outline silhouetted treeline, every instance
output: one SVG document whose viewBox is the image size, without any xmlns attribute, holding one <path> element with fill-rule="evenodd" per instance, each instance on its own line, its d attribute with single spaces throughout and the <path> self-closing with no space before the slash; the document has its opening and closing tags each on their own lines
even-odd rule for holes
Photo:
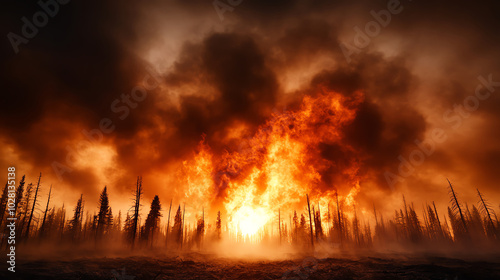
<svg viewBox="0 0 500 280">
<path fill-rule="evenodd" d="M 304 211 L 284 213 L 280 210 L 276 214 L 277 221 L 269 223 L 257 232 L 253 240 L 291 245 L 301 250 L 313 248 L 318 244 L 331 246 L 346 250 L 351 249 L 386 249 L 390 248 L 415 249 L 459 248 L 480 250 L 484 248 L 496 250 L 500 250 L 500 224 L 493 208 L 484 195 L 477 189 L 478 202 L 474 206 L 462 203 L 452 183 L 448 181 L 450 203 L 445 213 L 439 213 L 434 202 L 417 207 L 403 196 L 401 200 L 401 208 L 394 211 L 394 215 L 386 220 L 373 205 L 373 214 L 360 214 L 354 205 L 349 205 L 336 194 L 324 210 L 319 203 L 315 204 L 307 198 L 308 207 Z M 98 198 L 85 198 L 82 194 L 76 198 L 75 206 L 70 209 L 71 213 L 67 219 L 65 204 L 58 208 L 51 205 L 53 193 L 52 186 L 49 188 L 47 197 L 41 196 L 43 187 L 42 174 L 36 179 L 36 184 L 26 183 L 26 176 L 22 177 L 16 190 L 16 199 L 13 207 L 16 212 L 16 241 L 18 245 L 27 242 L 66 242 L 74 246 L 93 244 L 103 246 L 111 244 L 133 248 L 137 246 L 142 248 L 165 247 L 175 250 L 184 249 L 203 249 L 205 243 L 218 242 L 227 238 L 237 242 L 244 241 L 248 238 L 239 234 L 230 233 L 219 210 L 213 224 L 207 223 L 204 209 L 197 213 L 196 223 L 190 224 L 185 223 L 186 210 L 185 205 L 175 205 L 173 209 L 171 200 L 164 226 L 161 225 L 162 207 L 159 196 L 155 195 L 149 206 L 148 215 L 141 221 L 143 185 L 141 176 L 137 179 L 130 207 L 125 213 L 125 218 L 122 223 L 122 210 L 114 217 L 110 204 L 111 199 L 108 195 L 108 189 L 105 185 Z M 1 192 L 0 203 L 0 219 L 4 234 L 1 241 L 2 247 L 6 245 L 6 220 L 9 215 L 7 184 Z M 85 208 L 85 199 L 98 199 L 98 206 L 95 210 Z"/>
</svg>

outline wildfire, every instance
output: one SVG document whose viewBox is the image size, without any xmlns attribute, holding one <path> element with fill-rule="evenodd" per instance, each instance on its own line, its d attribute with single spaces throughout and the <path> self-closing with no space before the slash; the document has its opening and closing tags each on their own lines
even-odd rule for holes
<svg viewBox="0 0 500 280">
<path fill-rule="evenodd" d="M 268 222 L 269 218 L 269 214 L 265 210 L 265 209 L 261 207 L 253 208 L 249 206 L 245 206 L 239 208 L 232 216 L 233 220 L 237 222 L 237 229 L 242 235 L 247 236 L 252 236 Z"/>
<path fill-rule="evenodd" d="M 192 160 L 184 162 L 187 183 L 186 199 L 208 210 L 220 198 L 228 221 L 227 228 L 232 233 L 251 237 L 277 217 L 278 210 L 288 214 L 295 209 L 303 210 L 305 193 L 318 201 L 320 208 L 326 207 L 333 198 L 333 187 L 349 188 L 344 200 L 347 205 L 352 204 L 359 187 L 357 179 L 357 163 L 354 158 L 349 164 L 336 171 L 349 179 L 344 186 L 325 186 L 322 174 L 334 164 L 331 159 L 322 158 L 320 146 L 325 144 L 336 145 L 348 150 L 349 146 L 343 142 L 342 128 L 355 118 L 357 105 L 364 100 L 360 92 L 348 97 L 334 92 L 325 92 L 315 97 L 305 96 L 299 110 L 275 114 L 263 125 L 259 128 L 253 137 L 245 140 L 238 150 L 216 155 L 211 152 L 209 147 L 204 141 L 200 141 L 199 150 Z"/>
</svg>

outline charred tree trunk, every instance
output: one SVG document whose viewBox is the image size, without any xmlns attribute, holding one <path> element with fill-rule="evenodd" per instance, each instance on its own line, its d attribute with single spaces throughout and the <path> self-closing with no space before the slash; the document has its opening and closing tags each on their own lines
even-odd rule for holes
<svg viewBox="0 0 500 280">
<path fill-rule="evenodd" d="M 142 178 L 139 176 L 137 180 L 136 187 L 134 209 L 134 213 L 132 219 L 132 223 L 131 244 L 133 250 L 134 246 L 138 227 L 139 214 L 140 206 L 140 200 L 142 193 Z"/>
<path fill-rule="evenodd" d="M 460 217 L 462 223 L 464 228 L 467 235 L 469 234 L 467 226 L 462 210 L 455 193 L 451 183 L 447 178 L 447 180 L 449 184 L 450 192 L 452 197 L 452 201 L 454 205 L 458 210 Z"/>
<path fill-rule="evenodd" d="M 339 204 L 338 193 L 337 191 L 335 192 L 336 198 L 337 208 L 338 222 L 339 236 L 340 240 L 340 244 L 342 247 L 343 239 L 342 227 L 341 216 Z"/>
<path fill-rule="evenodd" d="M 314 247 L 313 230 L 312 223 L 311 212 L 309 198 L 307 194 L 306 195 L 308 207 L 309 217 L 310 226 L 310 230 L 311 246 L 313 251 L 314 251 Z"/>
<path fill-rule="evenodd" d="M 183 247 L 184 239 L 184 234 L 185 228 L 184 230 L 185 222 L 185 203 L 183 206 L 183 213 L 181 227 L 181 248 Z"/>
<path fill-rule="evenodd" d="M 168 245 L 168 237 L 169 233 L 170 221 L 171 212 L 172 202 L 172 198 L 171 201 L 169 209 L 168 219 L 166 233 L 166 245 Z"/>
<path fill-rule="evenodd" d="M 279 211 L 279 219 L 278 223 L 279 229 L 279 240 L 281 246 L 281 223 L 280 208 Z"/>
<path fill-rule="evenodd" d="M 328 217 L 327 215 L 328 226 L 327 224 L 328 228 L 327 234 L 328 234 L 329 236 L 331 228 L 330 225 L 331 216 L 330 209 L 330 203 L 329 201 L 327 208 L 328 206 L 328 215 L 327 213 Z"/>
<path fill-rule="evenodd" d="M 26 239 L 29 237 L 30 231 L 31 222 L 33 217 L 33 214 L 35 209 L 37 198 L 38 190 L 39 192 L 40 182 L 42 174 L 40 173 L 38 181 L 37 186 L 35 193 L 33 204 L 30 215 L 27 226 L 26 233 Z"/>
<path fill-rule="evenodd" d="M 42 223 L 40 230 L 40 236 L 43 237 L 45 229 L 45 226 L 46 218 L 49 206 L 51 195 L 51 190 L 52 186 L 51 184 L 49 191 L 48 199 L 47 201 L 46 208 L 44 212 L 44 215 Z"/>
<path fill-rule="evenodd" d="M 443 235 L 443 229 L 442 229 L 438 213 L 436 207 L 434 200 L 433 202 L 433 206 L 434 210 L 438 225 L 439 230 L 439 234 L 441 238 Z"/>
<path fill-rule="evenodd" d="M 482 194 L 480 193 L 478 189 L 477 188 L 478 195 L 480 199 L 480 202 L 482 206 L 483 211 L 486 213 L 486 216 L 492 227 L 495 234 L 497 233 L 495 225 L 491 217 L 490 210 L 490 208 L 483 198 Z"/>
</svg>

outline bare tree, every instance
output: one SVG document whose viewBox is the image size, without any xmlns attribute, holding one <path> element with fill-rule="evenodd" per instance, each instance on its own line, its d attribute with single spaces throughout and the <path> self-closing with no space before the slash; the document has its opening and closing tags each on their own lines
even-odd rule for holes
<svg viewBox="0 0 500 280">
<path fill-rule="evenodd" d="M 141 204 L 140 203 L 141 195 L 143 194 L 142 185 L 142 177 L 138 176 L 136 186 L 136 188 L 133 201 L 134 201 L 133 209 L 133 213 L 129 220 L 130 221 L 126 221 L 126 236 L 131 245 L 132 250 L 134 247 L 136 237 L 138 228 L 140 209 Z"/>
<path fill-rule="evenodd" d="M 467 235 L 469 234 L 468 231 L 467 225 L 464 217 L 462 209 L 458 200 L 456 194 L 450 181 L 447 178 L 447 180 L 449 184 L 449 189 L 451 200 L 452 206 L 451 210 L 452 208 L 453 213 L 455 213 L 458 211 L 464 230 Z"/>
<path fill-rule="evenodd" d="M 50 204 L 51 192 L 52 186 L 51 184 L 49 191 L 48 198 L 46 206 L 44 213 L 44 215 L 41 227 L 40 228 L 40 233 L 39 231 L 40 237 L 43 237 L 45 229 L 45 225 L 46 221 L 47 213 L 49 210 L 49 202 Z"/>
<path fill-rule="evenodd" d="M 216 235 L 218 240 L 222 239 L 221 238 L 221 229 L 222 225 L 221 218 L 221 214 L 219 210 L 217 214 L 216 227 Z"/>
<path fill-rule="evenodd" d="M 170 204 L 169 208 L 167 224 L 166 233 L 166 244 L 168 247 L 168 242 L 170 226 L 170 218 L 171 214 L 172 202 L 173 201 L 172 198 Z"/>
<path fill-rule="evenodd" d="M 479 207 L 481 211 L 486 218 L 486 230 L 487 234 L 489 234 L 495 236 L 495 238 L 498 238 L 497 234 L 497 230 L 491 216 L 496 214 L 495 213 L 489 204 L 483 197 L 483 196 L 477 188 L 477 191 L 479 199 Z"/>
<path fill-rule="evenodd" d="M 309 218 L 310 228 L 310 232 L 311 246 L 313 251 L 314 251 L 314 247 L 313 232 L 312 220 L 311 213 L 309 198 L 307 194 L 306 195 L 308 208 Z"/>
<path fill-rule="evenodd" d="M 37 200 L 38 192 L 40 187 L 40 183 L 42 174 L 40 173 L 38 180 L 37 187 L 36 187 L 34 199 L 30 215 L 27 226 L 26 233 L 25 232 L 26 240 L 29 236 L 30 232 L 30 226 L 32 221 L 33 215 L 35 208 Z"/>
</svg>

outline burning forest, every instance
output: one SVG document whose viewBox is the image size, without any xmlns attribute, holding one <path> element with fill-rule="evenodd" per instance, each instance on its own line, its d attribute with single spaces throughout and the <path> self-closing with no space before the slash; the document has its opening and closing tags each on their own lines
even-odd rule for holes
<svg viewBox="0 0 500 280">
<path fill-rule="evenodd" d="M 185 2 L 176 0 L 129 3 L 107 0 L 99 4 L 57 0 L 41 0 L 30 4 L 10 1 L 2 13 L 4 39 L 0 79 L 3 89 L 0 116 L 0 179 L 7 183 L 0 190 L 0 247 L 4 256 L 0 279 L 500 279 L 499 165 L 500 83 L 497 2 L 454 1 L 453 5 L 428 1 L 373 1 L 225 0 Z"/>
<path fill-rule="evenodd" d="M 275 246 L 302 251 L 315 250 L 315 243 L 326 252 L 332 251 L 355 250 L 410 251 L 420 248 L 424 251 L 445 251 L 451 249 L 480 252 L 498 249 L 499 221 L 492 206 L 481 192 L 477 189 L 477 203 L 469 204 L 461 202 L 452 184 L 448 180 L 450 202 L 445 213 L 438 213 L 435 202 L 431 201 L 419 208 L 402 196 L 400 209 L 395 209 L 393 216 L 384 218 L 374 205 L 370 212 L 358 211 L 353 196 L 357 188 L 353 186 L 346 195 L 339 195 L 337 191 L 309 196 L 306 188 L 303 195 L 297 193 L 296 199 L 284 203 L 274 202 L 272 208 L 261 202 L 270 196 L 265 190 L 260 194 L 244 185 L 245 197 L 236 195 L 227 197 L 222 209 L 215 208 L 216 219 L 208 218 L 209 207 L 205 208 L 202 203 L 189 207 L 186 221 L 186 202 L 177 205 L 171 200 L 166 206 L 161 203 L 157 194 L 150 203 L 142 197 L 144 189 L 142 178 L 138 177 L 133 193 L 131 206 L 114 214 L 110 204 L 107 187 L 103 188 L 99 196 L 97 209 L 86 209 L 83 194 L 79 197 L 73 207 L 67 206 L 56 207 L 50 204 L 52 187 L 45 201 L 39 197 L 41 173 L 36 183 L 27 183 L 23 175 L 16 190 L 17 201 L 11 205 L 8 199 L 8 184 L 4 187 L 0 202 L 3 226 L 8 225 L 11 206 L 16 214 L 15 219 L 20 222 L 16 228 L 17 241 L 23 246 L 46 244 L 66 244 L 73 251 L 91 244 L 104 248 L 134 248 L 162 250 L 211 250 L 224 243 L 264 243 Z M 3 247 L 8 243 L 8 238 L 3 238 Z M 6 230 L 4 236 L 10 235 Z M 475 246 L 473 250 L 467 246 Z M 250 178 L 255 175 L 253 170 Z"/>
<path fill-rule="evenodd" d="M 56 207 L 50 205 L 52 187 L 46 201 L 41 201 L 39 195 L 41 177 L 40 173 L 36 184 L 27 183 L 23 175 L 16 190 L 16 197 L 21 198 L 13 205 L 18 223 L 13 236 L 21 254 L 34 253 L 47 257 L 62 256 L 73 258 L 77 256 L 124 255 L 144 254 L 152 256 L 175 254 L 191 254 L 195 252 L 240 259 L 287 259 L 286 255 L 305 256 L 312 254 L 317 257 L 383 254 L 394 255 L 434 254 L 443 256 L 486 255 L 497 253 L 499 249 L 500 224 L 494 210 L 482 193 L 477 189 L 477 202 L 470 205 L 461 201 L 451 182 L 447 181 L 450 200 L 446 213 L 439 213 L 433 200 L 419 208 L 402 196 L 400 209 L 395 209 L 393 216 L 384 218 L 375 206 L 367 213 L 357 210 L 351 189 L 347 195 L 335 193 L 306 195 L 288 203 L 276 204 L 274 208 L 264 208 L 259 203 L 255 206 L 248 204 L 254 200 L 242 200 L 236 210 L 232 200 L 224 204 L 223 215 L 219 209 L 212 221 L 204 211 L 211 212 L 200 204 L 198 208 L 192 207 L 194 213 L 186 213 L 186 203 L 175 205 L 172 200 L 164 206 L 156 194 L 150 204 L 142 198 L 144 187 L 141 176 L 137 178 L 130 209 L 113 214 L 106 185 L 98 197 L 98 209 L 86 210 L 83 195 L 79 197 L 74 207 Z M 7 229 L 3 236 L 9 236 L 8 186 L 6 185 L 0 199 L 2 214 L 2 226 Z M 2 247 L 9 247 L 9 238 L 2 238 Z M 147 209 L 147 216 L 139 214 Z M 249 246 L 259 250 L 248 250 Z M 238 195 L 233 199 L 242 199 Z"/>
</svg>

